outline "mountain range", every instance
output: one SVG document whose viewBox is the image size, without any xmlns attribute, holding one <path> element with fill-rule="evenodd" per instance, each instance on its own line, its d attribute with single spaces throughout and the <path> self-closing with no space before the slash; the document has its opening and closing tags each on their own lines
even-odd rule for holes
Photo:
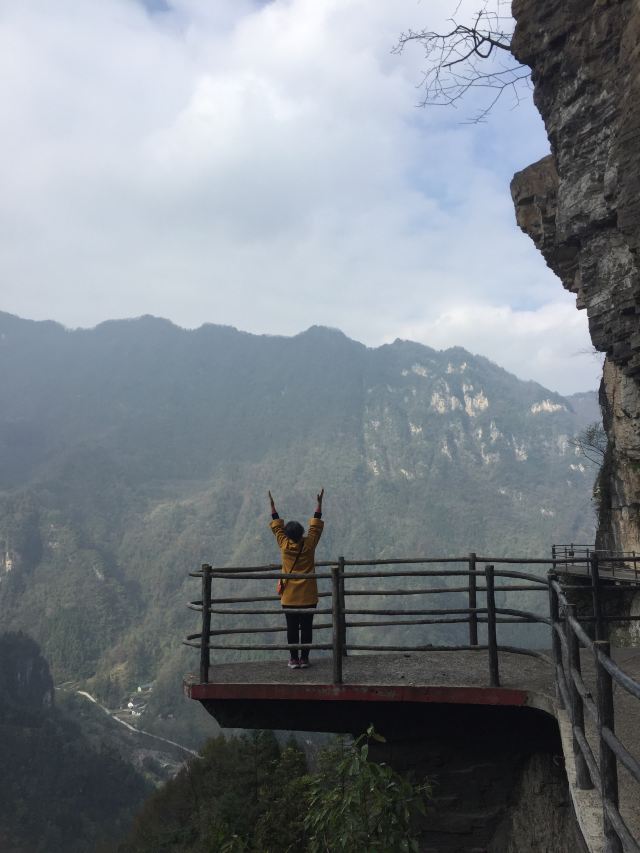
<svg viewBox="0 0 640 853">
<path fill-rule="evenodd" d="M 54 322 L 33 322 L 0 312 L 0 615 L 6 629 L 27 631 L 39 643 L 57 681 L 80 680 L 105 703 L 116 707 L 138 683 L 155 683 L 144 726 L 196 744 L 204 718 L 181 704 L 180 677 L 197 662 L 179 642 L 198 623 L 184 605 L 198 594 L 197 583 L 187 575 L 202 563 L 252 565 L 278 559 L 268 524 L 267 488 L 273 490 L 282 516 L 304 520 L 313 512 L 315 493 L 324 485 L 326 526 L 318 558 L 467 554 L 471 550 L 490 555 L 547 555 L 553 542 L 594 540 L 591 494 L 594 473 L 569 440 L 599 415 L 595 393 L 563 397 L 534 382 L 522 381 L 488 360 L 456 347 L 441 352 L 406 340 L 370 349 L 334 329 L 313 327 L 295 337 L 259 336 L 212 324 L 188 331 L 155 317 L 105 322 L 90 330 L 69 330 Z"/>
</svg>

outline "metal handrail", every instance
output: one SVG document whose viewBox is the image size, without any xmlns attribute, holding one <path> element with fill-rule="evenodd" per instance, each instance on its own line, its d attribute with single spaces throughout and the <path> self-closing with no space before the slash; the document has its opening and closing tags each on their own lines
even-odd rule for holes
<svg viewBox="0 0 640 853">
<path fill-rule="evenodd" d="M 615 734 L 613 688 L 613 680 L 636 698 L 640 700 L 640 683 L 627 674 L 611 659 L 609 642 L 590 638 L 578 620 L 575 606 L 568 602 L 556 575 L 551 573 L 549 577 L 550 600 L 553 634 L 560 642 L 553 645 L 556 668 L 556 688 L 569 714 L 572 729 L 577 787 L 583 789 L 596 788 L 600 794 L 603 813 L 603 826 L 606 849 L 612 853 L 640 851 L 640 847 L 632 835 L 619 810 L 618 779 L 618 762 L 624 766 L 636 783 L 640 784 L 640 763 L 628 750 Z M 596 668 L 595 701 L 581 674 L 580 646 L 592 654 Z M 584 716 L 585 708 L 595 725 L 597 733 L 599 757 L 597 762 L 586 739 Z"/>
<path fill-rule="evenodd" d="M 612 660 L 608 643 L 602 639 L 605 625 L 611 621 L 631 621 L 637 617 L 607 617 L 602 612 L 600 571 L 606 563 L 636 563 L 639 558 L 596 551 L 588 546 L 571 545 L 571 556 L 563 557 L 555 545 L 551 559 L 530 558 L 482 558 L 473 553 L 464 558 L 392 558 L 377 560 L 348 560 L 342 557 L 315 565 L 330 570 L 311 573 L 283 573 L 280 565 L 216 568 L 206 564 L 190 575 L 201 579 L 203 595 L 188 606 L 202 614 L 202 630 L 187 637 L 184 644 L 200 649 L 200 683 L 208 683 L 211 651 L 276 651 L 302 649 L 331 651 L 334 684 L 342 684 L 342 658 L 350 652 L 473 651 L 487 654 L 490 686 L 500 687 L 499 652 L 528 655 L 549 663 L 554 673 L 557 705 L 569 713 L 576 768 L 576 783 L 579 788 L 596 788 L 601 795 L 605 838 L 612 853 L 640 849 L 619 811 L 617 779 L 618 761 L 640 784 L 640 763 L 615 735 L 613 693 L 614 681 L 636 699 L 640 699 L 640 684 Z M 247 580 L 264 582 L 278 579 L 331 580 L 331 591 L 319 593 L 331 605 L 314 610 L 317 615 L 330 614 L 331 620 L 315 626 L 317 630 L 332 630 L 331 642 L 299 643 L 228 643 L 229 639 L 238 635 L 283 633 L 284 627 L 211 628 L 211 615 L 251 615 L 270 616 L 283 613 L 279 608 L 254 609 L 245 605 L 276 603 L 276 595 L 211 596 L 211 583 Z M 467 623 L 469 631 L 469 642 L 461 644 L 354 643 L 347 639 L 347 629 Z M 346 606 L 346 597 L 447 594 L 467 596 L 467 606 L 413 609 Z M 497 643 L 498 624 L 545 624 L 551 627 L 553 659 L 538 651 Z M 590 583 L 580 588 L 592 594 L 593 615 L 582 620 L 595 625 L 595 641 L 580 622 L 566 592 L 575 586 L 560 584 L 558 570 L 579 566 L 586 567 Z M 416 578 L 468 578 L 462 585 L 426 588 L 386 589 L 347 588 L 365 579 Z M 495 593 L 520 590 L 544 592 L 549 596 L 549 616 L 527 610 L 496 605 Z M 596 689 L 593 695 L 582 676 L 579 649 L 592 653 L 596 668 Z M 586 738 L 584 710 L 596 726 L 599 758 L 595 756 Z M 553 568 L 546 577 L 510 568 L 508 564 L 548 566 Z M 420 566 L 463 564 L 465 568 L 416 568 Z M 478 641 L 478 624 L 486 627 L 486 642 Z M 484 606 L 478 606 L 477 594 L 485 595 Z M 576 556 L 577 550 L 584 547 L 585 557 Z M 374 618 L 353 621 L 353 615 Z M 484 570 L 477 569 L 478 562 L 485 562 Z M 374 570 L 378 566 L 399 568 Z M 308 609 L 287 611 L 309 613 Z"/>
</svg>

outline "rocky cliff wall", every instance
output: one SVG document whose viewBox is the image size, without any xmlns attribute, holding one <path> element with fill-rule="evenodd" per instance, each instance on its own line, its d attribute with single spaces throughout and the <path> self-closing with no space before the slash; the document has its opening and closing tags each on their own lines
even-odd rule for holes
<svg viewBox="0 0 640 853">
<path fill-rule="evenodd" d="M 594 348 L 606 354 L 600 397 L 610 447 L 599 483 L 603 502 L 598 541 L 603 548 L 640 551 L 640 3 L 635 0 L 513 0 L 513 14 L 517 22 L 512 45 L 517 60 L 531 67 L 535 102 L 545 123 L 553 154 L 515 175 L 511 186 L 519 226 L 529 234 L 565 287 L 576 295 L 577 307 L 586 309 Z"/>
<path fill-rule="evenodd" d="M 385 743 L 370 743 L 370 755 L 374 761 L 383 762 L 416 780 L 427 778 L 432 786 L 432 799 L 425 817 L 416 828 L 420 834 L 420 850 L 424 853 L 560 853 L 581 853 L 585 848 L 572 808 L 558 727 L 554 719 L 539 711 L 482 706 L 425 705 L 412 709 L 405 707 L 401 716 L 390 717 L 388 726 L 376 727 L 386 738 Z"/>
</svg>

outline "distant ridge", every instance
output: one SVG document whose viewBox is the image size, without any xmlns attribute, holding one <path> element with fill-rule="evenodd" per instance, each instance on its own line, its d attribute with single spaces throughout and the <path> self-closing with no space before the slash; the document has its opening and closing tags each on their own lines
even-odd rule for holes
<svg viewBox="0 0 640 853">
<path fill-rule="evenodd" d="M 595 393 L 565 398 L 534 382 L 524 382 L 485 358 L 455 347 L 442 351 L 404 340 L 371 349 L 335 330 L 316 326 L 292 337 L 256 335 L 209 323 L 190 331 L 153 317 L 104 322 L 93 329 L 68 330 L 56 323 L 28 321 L 0 313 L 0 617 L 7 629 L 30 628 L 59 681 L 87 679 L 88 691 L 113 708 L 135 683 L 156 682 L 143 727 L 184 743 L 194 742 L 177 684 L 186 659 L 176 639 L 189 632 L 191 615 L 183 605 L 194 593 L 187 573 L 202 562 L 250 564 L 275 558 L 264 495 L 272 488 L 284 515 L 305 520 L 318 487 L 326 487 L 326 529 L 321 554 L 361 556 L 486 553 L 548 553 L 552 541 L 592 541 L 595 530 L 590 494 L 595 471 L 575 451 L 568 439 L 599 415 Z M 422 638 L 429 642 L 440 628 L 426 626 Z"/>
</svg>

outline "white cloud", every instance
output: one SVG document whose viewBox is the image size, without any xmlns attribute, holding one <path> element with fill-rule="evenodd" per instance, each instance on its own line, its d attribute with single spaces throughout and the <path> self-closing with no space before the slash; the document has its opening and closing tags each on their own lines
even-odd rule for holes
<svg viewBox="0 0 640 853">
<path fill-rule="evenodd" d="M 585 332 L 581 315 L 576 310 L 572 299 L 568 294 L 566 298 L 546 304 L 535 310 L 515 310 L 508 306 L 488 306 L 480 303 L 454 306 L 427 323 L 405 326 L 402 337 L 424 342 L 437 348 L 461 345 L 473 352 L 482 354 L 524 379 L 532 379 L 560 393 L 570 393 L 578 389 L 588 390 L 592 386 L 584 385 L 584 376 L 590 376 L 601 364 L 601 356 L 592 352 L 589 341 L 585 341 Z"/>
<path fill-rule="evenodd" d="M 401 30 L 444 20 L 454 4 L 441 0 L 426 5 L 410 0 L 275 0 L 268 4 L 246 1 L 167 0 L 168 12 L 150 0 L 4 0 L 0 14 L 0 130 L 4 142 L 0 162 L 0 275 L 3 309 L 34 318 L 55 318 L 69 325 L 90 325 L 110 317 L 154 313 L 191 327 L 206 321 L 232 324 L 253 331 L 292 334 L 314 323 L 333 325 L 372 345 L 397 336 L 414 336 L 434 346 L 460 344 L 485 354 L 509 369 L 557 387 L 560 373 L 570 388 L 595 387 L 597 364 L 563 355 L 569 347 L 588 348 L 587 320 L 575 311 L 527 238 L 517 232 L 507 186 L 512 172 L 546 152 L 542 125 L 530 104 L 513 112 L 500 108 L 488 126 L 474 127 L 458 123 L 469 112 L 415 109 L 422 57 L 418 48 L 398 57 L 389 52 Z M 509 332 L 510 345 L 497 352 L 496 333 Z M 535 325 L 546 316 L 555 318 L 551 326 Z M 524 323 L 520 335 L 510 334 L 517 322 Z M 556 333 L 567 346 L 552 344 Z M 564 367 L 549 367 L 560 356 Z"/>
</svg>

